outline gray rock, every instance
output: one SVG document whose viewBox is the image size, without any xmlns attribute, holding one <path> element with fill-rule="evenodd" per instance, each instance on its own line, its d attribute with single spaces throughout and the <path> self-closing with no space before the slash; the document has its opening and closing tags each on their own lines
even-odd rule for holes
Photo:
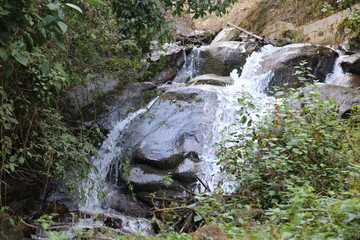
<svg viewBox="0 0 360 240">
<path fill-rule="evenodd" d="M 127 192 L 111 184 L 107 183 L 106 183 L 105 189 L 106 188 L 105 196 L 106 196 L 103 200 L 102 198 L 102 203 L 103 207 L 107 209 L 109 208 L 114 209 L 120 212 L 129 216 L 136 217 L 146 217 L 150 216 L 150 212 L 148 208 L 142 204 L 135 202 Z"/>
<path fill-rule="evenodd" d="M 104 94 L 114 90 L 120 81 L 116 77 L 110 76 L 98 77 L 97 81 L 88 81 L 83 85 L 79 85 L 72 88 L 66 93 L 64 99 L 66 110 L 70 115 L 71 117 L 75 117 L 80 114 L 82 109 L 90 104 L 98 97 L 102 94 Z"/>
<path fill-rule="evenodd" d="M 355 88 L 359 88 L 360 86 L 360 75 L 356 74 L 348 73 L 345 74 L 335 79 L 330 83 L 332 84 L 346 87 Z"/>
<path fill-rule="evenodd" d="M 318 88 L 322 98 L 327 99 L 333 99 L 335 104 L 337 105 L 337 111 L 340 115 L 344 116 L 349 113 L 351 112 L 351 106 L 360 104 L 360 90 L 358 90 L 341 86 L 326 84 L 321 84 Z"/>
<path fill-rule="evenodd" d="M 346 72 L 356 74 L 360 74 L 360 53 L 358 54 L 351 55 L 343 59 L 344 60 L 340 63 L 345 73 Z"/>
<path fill-rule="evenodd" d="M 273 87 L 289 88 L 300 87 L 297 77 L 292 75 L 295 71 L 294 67 L 299 65 L 301 61 L 305 60 L 309 63 L 306 65 L 313 70 L 313 75 L 321 82 L 325 81 L 327 74 L 331 72 L 335 61 L 338 55 L 335 51 L 325 47 L 313 45 L 297 46 L 299 45 L 289 45 L 279 49 L 270 56 L 264 58 L 264 60 L 261 64 L 263 68 L 258 69 L 258 73 L 265 73 L 271 70 L 274 73 L 271 78 L 266 92 L 273 90 Z"/>
<path fill-rule="evenodd" d="M 193 77 L 200 75 L 213 73 L 222 76 L 229 76 L 230 72 L 235 68 L 240 70 L 245 63 L 247 57 L 251 53 L 257 49 L 256 43 L 248 43 L 232 41 L 225 42 L 220 42 L 207 46 L 203 46 L 199 48 L 192 52 L 194 60 L 191 60 L 192 56 L 188 57 L 191 59 L 187 63 L 187 69 L 194 69 L 194 73 Z"/>
<path fill-rule="evenodd" d="M 187 84 L 189 86 L 194 85 L 207 84 L 212 85 L 225 86 L 234 84 L 234 80 L 229 76 L 219 76 L 215 74 L 207 74 L 199 76 L 198 76 L 190 80 Z"/>
<path fill-rule="evenodd" d="M 87 107 L 83 110 L 83 120 L 87 121 L 87 124 L 90 125 L 95 122 L 100 128 L 104 132 L 108 132 L 113 128 L 113 124 L 125 118 L 129 113 L 134 111 L 138 109 L 143 106 L 153 98 L 152 90 L 156 89 L 156 84 L 149 82 L 142 82 L 140 83 L 128 84 L 122 88 L 122 90 L 110 92 L 99 98 L 94 104 Z"/>
<path fill-rule="evenodd" d="M 164 94 L 170 100 L 164 100 L 156 102 L 147 114 L 148 118 L 144 116 L 133 124 L 127 131 L 125 139 L 129 147 L 135 149 L 135 162 L 145 164 L 161 169 L 171 169 L 178 166 L 187 156 L 187 153 L 192 152 L 200 154 L 204 152 L 203 145 L 211 142 L 212 134 L 211 130 L 213 122 L 210 116 L 216 116 L 217 97 L 215 89 L 209 88 L 203 88 L 202 87 L 182 87 L 168 91 Z"/>
<path fill-rule="evenodd" d="M 122 174 L 123 179 L 133 185 L 136 191 L 142 191 L 153 192 L 157 191 L 161 189 L 169 189 L 177 191 L 182 191 L 181 187 L 181 183 L 171 178 L 171 171 L 160 170 L 156 168 L 151 167 L 147 165 L 136 165 L 132 166 L 128 174 Z M 169 174 L 170 178 L 166 178 Z"/>
<path fill-rule="evenodd" d="M 211 43 L 211 45 L 215 44 L 219 42 L 229 41 L 233 41 L 236 40 L 239 35 L 240 31 L 235 28 L 225 28 L 217 34 L 217 35 Z"/>
</svg>

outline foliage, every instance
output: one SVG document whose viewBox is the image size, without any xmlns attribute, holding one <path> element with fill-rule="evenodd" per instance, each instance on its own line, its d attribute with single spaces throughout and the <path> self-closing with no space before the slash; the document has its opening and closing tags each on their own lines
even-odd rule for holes
<svg viewBox="0 0 360 240">
<path fill-rule="evenodd" d="M 313 187 L 317 193 L 326 195 L 328 191 L 348 189 L 347 180 L 351 166 L 351 162 L 358 154 L 352 155 L 355 151 L 354 146 L 350 145 L 349 139 L 357 139 L 353 134 L 352 127 L 347 120 L 340 119 L 334 110 L 335 105 L 331 102 L 320 98 L 314 87 L 306 83 L 306 89 L 289 91 L 291 93 L 277 92 L 277 96 L 281 101 L 274 105 L 274 110 L 259 122 L 253 121 L 248 126 L 233 134 L 234 139 L 230 140 L 230 146 L 222 146 L 218 154 L 223 170 L 235 176 L 240 186 L 239 194 L 243 194 L 249 203 L 265 207 L 271 207 L 288 200 L 287 195 L 288 187 L 307 185 Z M 238 100 L 240 104 L 244 104 L 247 108 L 255 106 L 251 100 L 243 98 Z M 250 121 L 248 113 L 239 113 L 241 121 Z M 307 79 L 301 76 L 297 78 L 303 82 Z M 294 74 L 303 74 L 303 70 L 298 70 Z"/>
<path fill-rule="evenodd" d="M 148 49 L 150 45 L 150 40 L 159 40 L 161 43 L 167 41 L 171 38 L 171 32 L 169 26 L 169 22 L 166 17 L 170 12 L 174 15 L 180 16 L 184 13 L 190 13 L 195 18 L 203 17 L 208 13 L 214 13 L 219 16 L 225 13 L 227 8 L 239 0 L 219 0 L 215 1 L 209 0 L 204 1 L 194 0 L 184 0 L 180 1 L 164 0 L 113 0 L 113 8 L 119 20 L 119 27 L 122 34 L 127 38 L 133 37 L 143 49 Z"/>
</svg>

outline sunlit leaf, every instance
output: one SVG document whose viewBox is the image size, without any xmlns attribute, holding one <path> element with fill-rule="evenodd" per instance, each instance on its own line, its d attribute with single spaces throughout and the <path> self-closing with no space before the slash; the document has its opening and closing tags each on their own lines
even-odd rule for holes
<svg viewBox="0 0 360 240">
<path fill-rule="evenodd" d="M 65 22 L 59 21 L 57 22 L 59 23 L 57 23 L 60 28 L 64 34 L 66 32 L 68 27 L 67 24 L 63 23 Z"/>
<path fill-rule="evenodd" d="M 80 8 L 77 6 L 73 4 L 69 3 L 66 3 L 64 4 L 76 10 L 81 13 L 83 13 L 81 9 L 82 8 Z"/>
</svg>

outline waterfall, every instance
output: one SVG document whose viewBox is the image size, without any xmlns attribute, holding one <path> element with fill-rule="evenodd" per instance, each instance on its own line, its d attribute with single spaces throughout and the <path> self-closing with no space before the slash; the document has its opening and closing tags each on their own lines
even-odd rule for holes
<svg viewBox="0 0 360 240">
<path fill-rule="evenodd" d="M 246 63 L 243 67 L 241 75 L 238 75 L 238 69 L 234 69 L 230 75 L 234 80 L 234 84 L 226 87 L 216 87 L 218 104 L 216 113 L 211 131 L 213 134 L 213 138 L 212 143 L 203 147 L 208 150 L 200 156 L 203 162 L 203 173 L 198 176 L 210 185 L 208 186 L 213 190 L 221 183 L 222 189 L 226 192 L 233 192 L 232 187 L 235 183 L 229 180 L 223 181 L 224 177 L 220 173 L 219 166 L 216 165 L 216 147 L 213 145 L 230 138 L 229 134 L 238 130 L 241 126 L 234 124 L 237 117 L 240 106 L 238 103 L 237 99 L 244 95 L 253 98 L 258 110 L 251 113 L 251 117 L 255 120 L 265 113 L 271 107 L 270 103 L 274 102 L 274 98 L 266 95 L 265 90 L 274 73 L 270 69 L 268 72 L 261 74 L 256 74 L 257 71 L 262 69 L 260 64 L 264 59 L 264 57 L 268 56 L 280 48 L 267 45 L 258 52 L 254 52 L 247 58 Z"/>
<path fill-rule="evenodd" d="M 329 73 L 326 78 L 325 81 L 326 84 L 334 84 L 336 80 L 344 76 L 344 72 L 340 64 L 344 59 L 345 58 L 349 56 L 344 55 L 343 56 L 339 50 L 338 52 L 340 55 L 337 59 L 334 65 L 334 67 L 332 73 Z"/>
<path fill-rule="evenodd" d="M 175 92 L 179 89 L 192 89 L 206 91 L 215 95 L 216 100 L 204 98 L 202 105 L 202 119 L 205 123 L 199 126 L 199 131 L 203 142 L 200 143 L 201 149 L 197 152 L 201 161 L 197 166 L 202 169 L 196 175 L 201 179 L 208 184 L 212 191 L 221 183 L 222 189 L 228 192 L 232 191 L 231 186 L 234 182 L 224 180 L 219 168 L 216 164 L 216 147 L 213 145 L 229 138 L 231 133 L 238 131 L 241 127 L 240 123 L 235 123 L 241 107 L 237 100 L 242 97 L 253 98 L 253 102 L 257 108 L 250 115 L 254 121 L 261 120 L 261 117 L 267 113 L 276 100 L 265 94 L 270 81 L 274 75 L 274 70 L 270 69 L 262 69 L 262 62 L 267 61 L 271 58 L 273 54 L 283 48 L 295 48 L 304 46 L 306 44 L 293 44 L 282 48 L 269 45 L 263 47 L 257 52 L 253 52 L 246 60 L 246 62 L 242 69 L 234 69 L 230 74 L 235 84 L 224 87 L 220 86 L 206 85 L 186 86 L 186 81 L 176 81 L 171 85 L 166 86 L 167 89 Z M 129 218 L 122 215 L 111 209 L 108 209 L 97 196 L 99 187 L 106 195 L 116 194 L 104 183 L 109 171 L 116 173 L 109 182 L 116 184 L 120 180 L 117 174 L 119 171 L 117 161 L 124 151 L 123 147 L 119 142 L 125 131 L 138 116 L 150 110 L 154 110 L 158 105 L 150 109 L 157 100 L 156 98 L 144 108 L 132 113 L 125 119 L 115 124 L 113 129 L 109 134 L 103 143 L 98 153 L 92 160 L 97 169 L 89 174 L 89 181 L 84 185 L 90 193 L 86 203 L 79 207 L 83 212 L 99 212 L 109 214 L 107 215 L 116 214 L 117 218 L 124 219 L 123 221 L 125 230 L 132 231 L 139 231 L 144 232 L 152 228 L 145 219 L 135 218 Z M 190 55 L 185 58 L 185 63 L 180 72 L 187 76 L 178 78 L 183 79 L 196 76 L 198 69 L 199 59 L 201 48 L 195 48 Z M 337 64 L 332 74 L 328 76 L 328 81 L 338 76 L 341 72 L 341 68 L 337 67 L 340 60 L 338 59 Z M 191 124 L 191 115 L 183 115 L 189 117 L 180 121 Z M 161 129 L 161 125 L 150 129 L 154 131 Z M 90 182 L 96 183 L 97 188 L 92 189 Z M 144 142 L 146 143 L 153 142 L 153 137 Z M 159 146 L 165 142 L 158 141 Z M 161 132 L 163 136 L 169 132 Z M 199 104 L 195 100 L 194 105 Z M 205 115 L 211 112 L 211 116 Z M 286 49 L 291 52 L 293 49 Z M 170 109 L 175 112 L 177 109 Z M 199 94 L 195 91 L 191 93 Z M 185 105 L 190 103 L 184 102 Z M 181 94 L 185 92 L 178 92 Z"/>
<path fill-rule="evenodd" d="M 145 219 L 133 218 L 117 213 L 112 210 L 102 206 L 99 194 L 100 193 L 107 195 L 111 195 L 111 189 L 103 184 L 106 178 L 111 166 L 124 151 L 123 147 L 119 144 L 115 144 L 121 137 L 125 128 L 129 126 L 133 120 L 150 109 L 152 105 L 158 100 L 158 96 L 150 102 L 146 107 L 129 114 L 126 118 L 116 123 L 97 153 L 92 159 L 93 164 L 95 168 L 88 176 L 88 181 L 84 184 L 84 188 L 87 190 L 85 203 L 81 204 L 79 208 L 82 212 L 91 213 L 104 213 L 110 216 L 114 216 L 123 220 L 123 229 L 129 231 L 140 231 L 145 232 L 151 230 L 151 227 Z M 115 179 L 111 179 L 114 183 L 118 182 L 118 175 L 119 171 L 117 171 L 115 175 Z M 81 224 L 87 224 L 90 219 L 82 219 Z M 115 166 L 119 166 L 116 163 Z"/>
</svg>

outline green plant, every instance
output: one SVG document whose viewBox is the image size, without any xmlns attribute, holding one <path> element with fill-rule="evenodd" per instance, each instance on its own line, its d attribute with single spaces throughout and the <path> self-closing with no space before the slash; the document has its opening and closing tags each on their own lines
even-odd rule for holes
<svg viewBox="0 0 360 240">
<path fill-rule="evenodd" d="M 157 40 L 161 43 L 165 42 L 171 39 L 171 32 L 169 26 L 169 22 L 166 18 L 167 12 L 172 12 L 172 15 L 176 15 L 180 16 L 184 13 L 192 13 L 194 18 L 202 17 L 209 13 L 215 13 L 216 15 L 220 15 L 224 14 L 229 6 L 238 0 L 226 0 L 210 1 L 188 0 L 181 1 L 161 0 L 160 1 L 154 0 L 133 0 L 129 1 L 125 0 L 114 0 L 112 4 L 115 12 L 119 20 L 119 27 L 122 34 L 128 39 L 132 38 L 136 40 L 143 49 L 149 49 L 152 40 Z"/>
<path fill-rule="evenodd" d="M 339 191 L 348 189 L 347 180 L 352 165 L 347 153 L 355 151 L 353 146 L 349 145 L 349 139 L 356 139 L 353 132 L 348 130 L 352 128 L 347 121 L 340 118 L 334 111 L 335 106 L 332 102 L 320 98 L 315 86 L 309 85 L 305 80 L 313 76 L 306 71 L 310 70 L 301 64 L 295 74 L 300 75 L 298 78 L 300 82 L 305 82 L 306 89 L 292 89 L 289 93 L 277 92 L 277 96 L 281 101 L 275 104 L 271 113 L 257 121 L 251 121 L 251 116 L 245 112 L 240 112 L 239 124 L 249 122 L 244 127 L 234 134 L 232 139 L 221 145 L 218 155 L 223 170 L 235 177 L 240 187 L 237 190 L 245 202 L 267 208 L 289 201 L 287 194 L 291 185 L 299 186 L 308 185 L 314 188 L 316 193 L 326 195 L 328 191 Z M 247 109 L 255 107 L 251 100 L 242 97 L 238 102 L 244 105 Z M 349 138 L 343 138 L 346 133 Z"/>
</svg>

